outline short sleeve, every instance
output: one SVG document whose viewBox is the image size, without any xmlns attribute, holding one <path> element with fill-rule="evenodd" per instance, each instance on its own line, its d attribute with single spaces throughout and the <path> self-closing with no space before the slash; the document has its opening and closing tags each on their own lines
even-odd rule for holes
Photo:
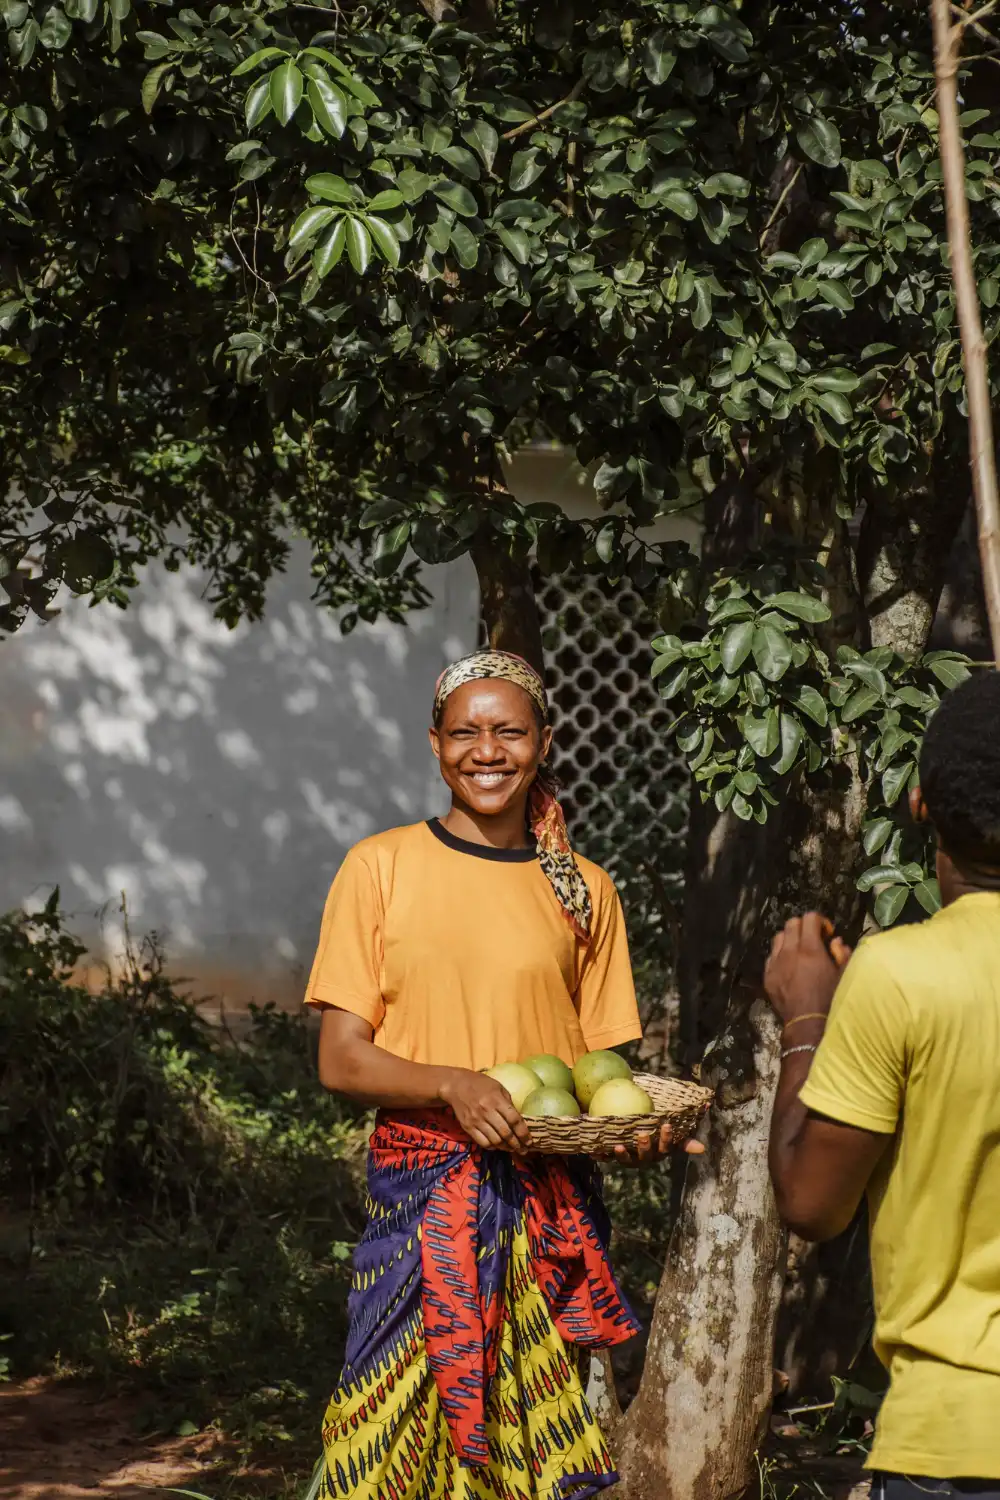
<svg viewBox="0 0 1000 1500">
<path fill-rule="evenodd" d="M 799 1098 L 808 1108 L 839 1122 L 882 1134 L 894 1134 L 899 1119 L 911 1049 L 911 1017 L 905 997 L 879 953 L 879 939 L 863 943 L 850 960 L 834 996 L 829 1021 Z"/>
<path fill-rule="evenodd" d="M 385 1009 L 381 990 L 382 904 L 373 875 L 367 863 L 354 851 L 349 851 L 331 887 L 325 906 L 319 943 L 311 972 L 305 999 L 307 1004 L 317 1006 L 330 1005 L 357 1015 L 378 1029 L 384 1017 Z"/>
<path fill-rule="evenodd" d="M 599 891 L 595 892 L 592 934 L 583 962 L 575 1001 L 585 1042 L 590 1050 L 612 1047 L 641 1037 L 642 1031 L 636 999 L 623 910 L 618 895 L 609 879 L 604 875 Z"/>
</svg>

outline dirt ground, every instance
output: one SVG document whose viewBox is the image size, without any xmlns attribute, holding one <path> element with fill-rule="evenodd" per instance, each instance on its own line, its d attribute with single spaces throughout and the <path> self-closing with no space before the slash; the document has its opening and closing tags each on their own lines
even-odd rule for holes
<svg viewBox="0 0 1000 1500">
<path fill-rule="evenodd" d="M 217 1500 L 256 1497 L 273 1500 L 300 1493 L 303 1481 L 293 1482 L 277 1471 L 261 1465 L 248 1473 L 234 1474 L 234 1455 L 219 1434 L 208 1432 L 182 1437 L 140 1433 L 138 1403 L 127 1397 L 98 1393 L 87 1385 L 41 1378 L 0 1386 L 0 1500 L 150 1500 L 174 1487 L 200 1492 Z M 820 1457 L 798 1443 L 772 1439 L 761 1477 L 760 1499 L 806 1494 L 827 1500 L 868 1500 L 868 1484 L 861 1471 L 859 1458 Z"/>
<path fill-rule="evenodd" d="M 0 1496 L 6 1500 L 147 1500 L 173 1485 L 223 1498 L 231 1481 L 220 1482 L 230 1456 L 222 1440 L 212 1431 L 187 1437 L 143 1436 L 138 1430 L 136 1405 L 129 1399 L 97 1393 L 85 1386 L 40 1378 L 0 1386 Z M 279 1476 L 249 1475 L 245 1486 L 240 1480 L 237 1492 L 250 1495 L 263 1482 L 271 1494 L 284 1490 Z"/>
</svg>

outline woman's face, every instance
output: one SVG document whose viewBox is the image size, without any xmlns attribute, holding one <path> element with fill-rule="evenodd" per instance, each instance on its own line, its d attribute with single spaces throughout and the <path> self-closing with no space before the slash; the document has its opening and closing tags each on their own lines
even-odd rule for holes
<svg viewBox="0 0 1000 1500">
<path fill-rule="evenodd" d="M 551 728 L 540 730 L 531 698 L 521 687 L 504 680 L 483 680 L 464 684 L 447 698 L 439 726 L 430 730 L 431 745 L 439 761 L 441 773 L 454 798 L 482 816 L 497 816 L 524 799 L 551 744 Z"/>
</svg>

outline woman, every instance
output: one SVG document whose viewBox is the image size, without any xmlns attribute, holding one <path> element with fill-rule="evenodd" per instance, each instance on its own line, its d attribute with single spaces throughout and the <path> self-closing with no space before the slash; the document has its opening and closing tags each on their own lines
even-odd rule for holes
<svg viewBox="0 0 1000 1500">
<path fill-rule="evenodd" d="M 588 1049 L 613 1047 L 641 1036 L 620 902 L 607 874 L 571 852 L 562 815 L 543 771 L 552 736 L 543 681 L 522 659 L 484 650 L 453 664 L 437 683 L 430 740 L 452 800 L 446 817 L 368 838 L 349 852 L 329 894 L 306 1001 L 322 1008 L 319 1073 L 324 1086 L 380 1110 L 369 1157 L 369 1222 L 355 1255 L 345 1367 L 326 1414 L 324 1496 L 369 1500 L 522 1500 L 562 1496 L 585 1500 L 618 1479 L 583 1392 L 577 1350 L 620 1343 L 638 1330 L 606 1259 L 608 1231 L 595 1168 L 586 1160 L 530 1155 L 530 1131 L 504 1088 L 479 1070 L 543 1051 L 571 1063 Z M 655 1160 L 670 1144 L 665 1131 L 657 1142 L 647 1136 L 635 1160 Z"/>
</svg>

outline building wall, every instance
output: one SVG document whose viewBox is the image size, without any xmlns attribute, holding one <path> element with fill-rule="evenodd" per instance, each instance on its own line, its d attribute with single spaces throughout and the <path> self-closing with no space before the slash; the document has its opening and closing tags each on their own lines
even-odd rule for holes
<svg viewBox="0 0 1000 1500">
<path fill-rule="evenodd" d="M 195 989 L 240 1005 L 248 1000 L 290 1003 L 300 998 L 326 890 L 348 846 L 372 832 L 442 810 L 441 786 L 425 736 L 432 684 L 445 663 L 476 644 L 478 591 L 469 561 L 426 571 L 435 602 L 403 628 L 382 623 L 342 638 L 332 616 L 312 605 L 306 549 L 297 549 L 287 573 L 273 588 L 264 620 L 231 632 L 214 620 L 195 570 L 173 574 L 153 565 L 127 611 L 70 600 L 51 624 L 33 624 L 0 645 L 0 908 L 41 901 L 57 883 L 76 930 L 102 957 L 119 951 L 122 893 L 134 934 L 161 933 L 173 972 L 191 977 Z"/>
</svg>

